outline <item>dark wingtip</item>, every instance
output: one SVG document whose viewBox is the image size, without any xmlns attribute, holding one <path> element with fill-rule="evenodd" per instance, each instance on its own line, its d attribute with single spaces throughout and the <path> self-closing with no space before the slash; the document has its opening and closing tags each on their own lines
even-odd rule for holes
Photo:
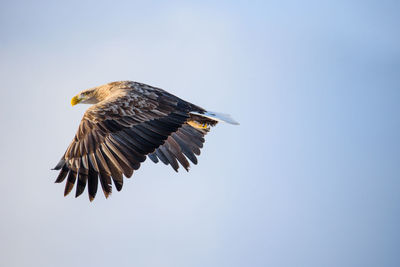
<svg viewBox="0 0 400 267">
<path fill-rule="evenodd" d="M 82 190 L 78 190 L 78 187 L 75 194 L 75 198 L 79 197 L 84 191 L 85 190 L 80 189 Z"/>
<path fill-rule="evenodd" d="M 64 192 L 64 197 L 66 197 L 72 190 L 74 184 L 71 183 L 67 181 L 66 186 Z"/>
<path fill-rule="evenodd" d="M 117 191 L 121 191 L 123 186 L 123 184 L 121 183 L 115 183 L 115 182 L 114 180 L 114 184 L 117 190 Z"/>
<path fill-rule="evenodd" d="M 65 160 L 63 159 L 61 159 L 53 169 L 50 170 L 60 170 L 65 164 Z"/>
</svg>

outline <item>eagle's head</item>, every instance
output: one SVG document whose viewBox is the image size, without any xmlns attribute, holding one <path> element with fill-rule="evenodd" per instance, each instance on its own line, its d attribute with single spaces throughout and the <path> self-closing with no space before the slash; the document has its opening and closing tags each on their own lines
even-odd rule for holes
<svg viewBox="0 0 400 267">
<path fill-rule="evenodd" d="M 86 89 L 82 91 L 71 99 L 71 105 L 73 106 L 80 103 L 87 104 L 95 104 L 106 99 L 116 92 L 117 91 L 127 86 L 123 86 L 131 82 L 127 81 L 123 81 L 121 82 L 114 82 L 110 83 L 100 86 L 88 89 Z"/>
<path fill-rule="evenodd" d="M 88 89 L 82 91 L 71 99 L 71 105 L 73 106 L 80 103 L 87 104 L 94 104 L 98 102 L 96 95 L 97 91 L 97 87 Z"/>
</svg>

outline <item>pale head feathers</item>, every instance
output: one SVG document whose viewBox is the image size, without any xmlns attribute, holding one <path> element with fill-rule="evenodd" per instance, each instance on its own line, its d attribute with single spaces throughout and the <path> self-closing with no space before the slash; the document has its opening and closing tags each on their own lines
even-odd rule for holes
<svg viewBox="0 0 400 267">
<path fill-rule="evenodd" d="M 111 97 L 112 96 L 117 95 L 123 92 L 125 88 L 128 88 L 132 82 L 128 81 L 121 81 L 119 82 L 113 82 L 103 85 L 84 90 L 82 91 L 72 98 L 71 103 L 72 106 L 82 103 L 83 104 L 95 104 Z"/>
</svg>

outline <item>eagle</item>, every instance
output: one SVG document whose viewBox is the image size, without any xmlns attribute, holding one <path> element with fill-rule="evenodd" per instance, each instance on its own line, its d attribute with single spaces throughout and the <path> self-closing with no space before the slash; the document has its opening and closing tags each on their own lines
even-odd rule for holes
<svg viewBox="0 0 400 267">
<path fill-rule="evenodd" d="M 194 164 L 198 163 L 197 157 L 205 141 L 204 137 L 220 120 L 234 125 L 238 123 L 226 114 L 208 111 L 169 93 L 165 90 L 138 82 L 128 81 L 118 81 L 84 90 L 72 98 L 71 105 L 82 104 L 93 104 L 85 112 L 74 137 L 61 159 L 53 170 L 59 170 L 55 183 L 62 183 L 66 178 L 64 196 L 68 195 L 76 184 L 76 198 L 84 192 L 87 184 L 89 200 L 93 201 L 97 193 L 99 180 L 106 199 L 112 193 L 112 182 L 118 192 L 123 188 L 123 176 L 130 178 L 133 174 L 148 157 L 156 164 L 160 161 L 178 171 L 179 163 L 187 172 L 190 167 L 189 160 Z"/>
</svg>

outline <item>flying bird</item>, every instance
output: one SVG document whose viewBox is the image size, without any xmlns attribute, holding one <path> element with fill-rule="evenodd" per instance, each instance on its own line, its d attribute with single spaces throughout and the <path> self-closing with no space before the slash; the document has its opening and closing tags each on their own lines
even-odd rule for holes
<svg viewBox="0 0 400 267">
<path fill-rule="evenodd" d="M 179 164 L 188 171 L 190 167 L 189 160 L 194 164 L 198 162 L 196 156 L 200 155 L 200 150 L 203 146 L 205 134 L 220 121 L 232 124 L 239 124 L 226 114 L 211 112 L 181 99 L 161 89 L 141 83 L 130 81 L 119 81 L 84 90 L 72 98 L 71 104 L 92 104 L 84 114 L 75 136 L 57 165 L 54 169 L 60 171 L 55 183 L 61 183 L 66 179 L 64 196 L 68 195 L 76 184 L 76 197 L 80 196 L 84 191 L 87 184 L 89 198 L 91 202 L 96 196 L 99 181 L 106 198 L 112 193 L 112 181 L 119 192 L 123 186 L 123 176 L 130 178 L 135 170 L 139 169 L 140 165 L 147 157 L 156 163 L 160 161 L 178 171 Z"/>
</svg>

